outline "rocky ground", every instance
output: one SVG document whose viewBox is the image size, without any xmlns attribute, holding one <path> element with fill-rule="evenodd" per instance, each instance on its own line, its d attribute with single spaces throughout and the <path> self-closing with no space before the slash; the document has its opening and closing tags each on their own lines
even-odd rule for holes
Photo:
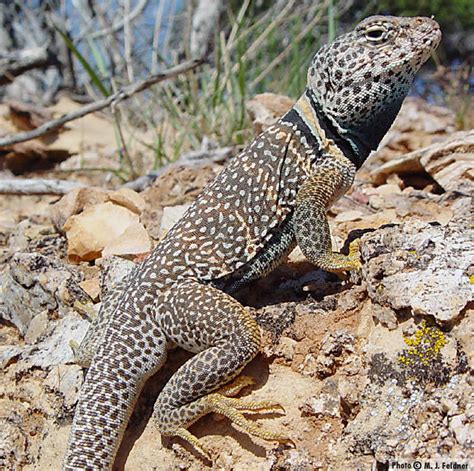
<svg viewBox="0 0 474 471">
<path fill-rule="evenodd" d="M 296 249 L 282 266 L 266 278 L 243 289 L 237 295 L 262 327 L 265 348 L 244 372 L 256 380 L 245 394 L 248 398 L 277 400 L 285 407 L 286 414 L 255 418 L 271 430 L 285 431 L 294 440 L 295 448 L 250 438 L 218 416 L 206 416 L 190 428 L 213 453 L 214 463 L 205 462 L 178 439 L 161 439 L 151 416 L 154 400 L 169 376 L 190 356 L 175 350 L 165 368 L 149 381 L 139 401 L 119 453 L 117 468 L 129 470 L 215 469 L 260 470 L 367 469 L 394 460 L 457 458 L 474 460 L 473 317 L 474 251 L 470 194 L 473 188 L 474 131 L 454 133 L 454 116 L 447 109 L 432 107 L 418 99 L 409 99 L 381 148 L 359 173 L 352 190 L 329 211 L 335 247 L 344 249 L 354 237 L 361 236 L 362 270 L 343 279 L 314 269 Z M 4 196 L 0 201 L 0 345 L 0 360 L 3 371 L 0 387 L 0 465 L 1 469 L 59 470 L 84 372 L 74 361 L 73 346 L 82 339 L 107 290 L 121 279 L 160 239 L 207 182 L 221 170 L 221 164 L 172 166 L 141 193 L 118 187 L 115 180 L 82 174 L 80 180 L 88 186 L 70 191 L 66 196 Z M 258 97 L 249 104 L 257 130 L 267 126 L 287 103 L 283 97 Z M 1 158 L 15 168 L 31 165 L 32 160 L 13 152 Z M 89 137 L 86 158 L 107 158 L 107 148 L 98 148 Z M 69 165 L 80 157 L 73 155 L 49 171 L 51 175 Z"/>
</svg>

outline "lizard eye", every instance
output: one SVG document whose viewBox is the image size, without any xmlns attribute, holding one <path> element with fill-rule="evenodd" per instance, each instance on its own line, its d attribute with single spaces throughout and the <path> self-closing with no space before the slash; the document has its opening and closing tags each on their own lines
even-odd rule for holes
<svg viewBox="0 0 474 471">
<path fill-rule="evenodd" d="M 378 42 L 384 39 L 385 39 L 385 29 L 379 26 L 375 26 L 368 29 L 365 34 L 367 40 L 371 42 Z"/>
</svg>

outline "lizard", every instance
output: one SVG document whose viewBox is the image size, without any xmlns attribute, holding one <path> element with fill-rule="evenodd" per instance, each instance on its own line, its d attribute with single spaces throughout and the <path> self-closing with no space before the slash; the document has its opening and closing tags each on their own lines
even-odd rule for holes
<svg viewBox="0 0 474 471">
<path fill-rule="evenodd" d="M 170 346 L 178 346 L 195 354 L 177 370 L 161 391 L 155 403 L 153 416 L 162 436 L 178 436 L 188 442 L 200 453 L 211 458 L 203 444 L 187 428 L 203 415 L 213 412 L 221 414 L 248 433 L 266 440 L 284 442 L 289 439 L 284 434 L 272 432 L 246 417 L 246 413 L 282 411 L 281 407 L 273 401 L 253 402 L 233 397 L 251 380 L 237 376 L 258 353 L 261 341 L 259 327 L 246 308 L 232 296 L 240 287 L 270 272 L 297 244 L 308 261 L 321 269 L 337 273 L 358 269 L 361 265 L 357 242 L 352 242 L 348 256 L 332 250 L 327 210 L 352 184 L 356 172 L 379 143 L 392 124 L 418 70 L 440 43 L 441 33 L 437 21 L 423 17 L 372 16 L 359 23 L 354 30 L 321 47 L 310 63 L 305 91 L 292 108 L 229 162 L 223 170 L 206 188 L 145 260 L 135 266 L 130 275 L 105 297 L 97 318 L 81 345 L 84 364 L 89 366 L 79 396 L 64 462 L 65 470 L 100 470 L 111 469 L 134 405 L 146 380 L 165 364 Z"/>
</svg>

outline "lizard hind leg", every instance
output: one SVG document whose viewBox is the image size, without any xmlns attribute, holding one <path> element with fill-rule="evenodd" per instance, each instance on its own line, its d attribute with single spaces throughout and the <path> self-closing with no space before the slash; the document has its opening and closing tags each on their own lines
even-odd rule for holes
<svg viewBox="0 0 474 471">
<path fill-rule="evenodd" d="M 168 436 L 178 436 L 190 443 L 195 450 L 209 458 L 207 451 L 197 438 L 188 431 L 187 427 L 204 415 L 214 412 L 225 416 L 247 433 L 267 440 L 288 441 L 282 434 L 266 430 L 257 423 L 246 418 L 243 414 L 250 413 L 281 412 L 282 408 L 278 404 L 267 401 L 262 402 L 244 401 L 234 397 L 242 388 L 250 384 L 248 377 L 242 377 L 231 383 L 226 384 L 238 375 L 244 367 L 258 352 L 260 345 L 260 334 L 258 326 L 242 305 L 228 295 L 217 289 L 194 280 L 185 280 L 176 285 L 170 290 L 162 307 L 163 311 L 161 326 L 170 341 L 197 354 L 180 367 L 165 386 L 157 399 L 154 415 L 161 433 Z"/>
</svg>

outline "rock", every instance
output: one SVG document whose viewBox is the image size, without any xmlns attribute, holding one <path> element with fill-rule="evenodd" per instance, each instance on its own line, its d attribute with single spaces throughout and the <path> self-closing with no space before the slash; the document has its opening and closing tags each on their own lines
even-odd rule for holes
<svg viewBox="0 0 474 471">
<path fill-rule="evenodd" d="M 110 256 L 99 259 L 96 264 L 102 268 L 102 279 L 101 283 L 103 292 L 102 297 L 107 290 L 114 286 L 127 276 L 135 266 L 134 262 L 115 256 Z"/>
<path fill-rule="evenodd" d="M 68 241 L 68 256 L 71 261 L 76 262 L 93 260 L 100 257 L 104 249 L 106 253 L 114 253 L 114 249 L 120 252 L 125 252 L 129 255 L 142 253 L 151 250 L 151 242 L 144 240 L 143 230 L 140 234 L 141 238 L 137 246 L 127 235 L 126 231 L 131 225 L 136 227 L 131 229 L 132 237 L 140 231 L 136 226 L 140 224 L 138 215 L 123 207 L 107 202 L 87 208 L 81 214 L 72 216 L 66 221 L 64 228 Z"/>
<path fill-rule="evenodd" d="M 77 399 L 77 395 L 83 380 L 83 375 L 82 368 L 77 365 L 66 365 L 60 364 L 52 368 L 46 378 L 45 385 L 52 390 L 61 394 L 64 399 L 64 405 L 68 408 L 72 407 L 75 403 Z"/>
<path fill-rule="evenodd" d="M 270 93 L 263 93 L 257 95 L 246 103 L 246 108 L 254 125 L 254 129 L 256 136 L 273 124 L 293 106 L 294 100 L 286 96 Z"/>
<path fill-rule="evenodd" d="M 373 317 L 379 321 L 384 326 L 391 330 L 395 329 L 397 326 L 397 320 L 396 313 L 390 307 L 381 305 L 376 303 L 377 304 L 373 304 Z"/>
<path fill-rule="evenodd" d="M 386 195 L 401 194 L 402 192 L 400 188 L 397 184 L 392 184 L 386 183 L 388 184 L 383 184 L 377 187 L 370 187 L 363 190 L 364 194 L 369 195 L 367 196 L 378 195 Z"/>
<path fill-rule="evenodd" d="M 30 344 L 33 344 L 43 335 L 47 328 L 48 322 L 48 311 L 43 311 L 35 316 L 31 321 L 26 332 L 25 337 L 25 341 Z"/>
<path fill-rule="evenodd" d="M 179 219 L 181 219 L 189 207 L 190 205 L 186 204 L 184 205 L 180 205 L 169 207 L 163 208 L 163 212 L 160 224 L 160 228 L 159 235 L 162 239 L 167 233 Z"/>
<path fill-rule="evenodd" d="M 323 340 L 320 351 L 316 359 L 316 364 L 317 376 L 320 378 L 324 378 L 333 374 L 338 366 L 342 363 L 342 356 L 346 353 L 352 353 L 354 349 L 355 338 L 346 332 L 342 331 L 337 331 L 334 333 L 327 334 Z"/>
<path fill-rule="evenodd" d="M 3 370 L 8 364 L 12 360 L 20 356 L 23 351 L 23 348 L 18 346 L 4 345 L 0 345 L 0 368 Z"/>
<path fill-rule="evenodd" d="M 364 214 L 362 211 L 356 210 L 350 210 L 341 212 L 336 216 L 335 221 L 337 222 L 341 222 L 354 221 L 359 220 L 363 218 Z"/>
<path fill-rule="evenodd" d="M 74 312 L 71 313 L 51 326 L 52 333 L 28 351 L 25 351 L 22 355 L 22 359 L 30 365 L 36 367 L 46 368 L 51 366 L 63 364 L 74 361 L 74 356 L 70 346 L 70 340 L 80 344 L 89 326 L 89 322 Z"/>
<path fill-rule="evenodd" d="M 273 352 L 275 355 L 283 358 L 286 360 L 290 361 L 293 359 L 295 352 L 295 347 L 297 343 L 296 341 L 286 336 L 282 336 Z"/>
<path fill-rule="evenodd" d="M 79 287 L 80 277 L 72 268 L 55 259 L 38 254 L 19 253 L 12 257 L 9 266 L 9 271 L 3 275 L 2 298 L 0 305 L 0 316 L 14 324 L 22 334 L 25 334 L 33 317 L 44 310 L 49 311 L 67 308 L 76 299 L 85 301 L 87 298 Z"/>
<path fill-rule="evenodd" d="M 205 186 L 219 173 L 222 167 L 217 165 L 201 165 L 198 169 L 183 165 L 178 167 L 171 168 L 158 177 L 152 185 L 145 190 L 142 194 L 146 204 L 145 209 L 141 215 L 141 221 L 146 228 L 149 234 L 154 240 L 158 240 L 162 237 L 161 222 L 163 208 L 188 204 L 192 203 Z"/>
<path fill-rule="evenodd" d="M 117 191 L 110 192 L 108 195 L 109 200 L 114 203 L 124 207 L 135 213 L 139 215 L 141 214 L 145 207 L 145 201 L 143 197 L 139 194 L 131 189 L 126 188 L 122 188 Z"/>
<path fill-rule="evenodd" d="M 331 380 L 326 380 L 321 390 L 321 394 L 316 397 L 314 396 L 310 397 L 300 408 L 304 416 L 305 415 L 312 415 L 318 417 L 335 417 L 340 418 L 340 408 L 341 404 L 337 384 Z"/>
<path fill-rule="evenodd" d="M 270 469 L 286 470 L 291 471 L 307 471 L 320 469 L 324 467 L 323 463 L 319 460 L 311 456 L 311 454 L 305 448 L 296 450 L 294 449 L 288 450 L 282 454 L 279 454 L 277 463 L 273 463 Z"/>
<path fill-rule="evenodd" d="M 100 282 L 98 277 L 96 277 L 85 280 L 78 284 L 90 298 L 95 302 L 97 302 L 99 298 L 101 290 L 100 286 Z"/>
<path fill-rule="evenodd" d="M 316 360 L 315 356 L 310 353 L 305 356 L 303 363 L 299 368 L 299 369 L 303 375 L 308 376 L 316 376 L 321 366 Z"/>
<path fill-rule="evenodd" d="M 72 190 L 51 207 L 50 213 L 53 223 L 59 230 L 63 230 L 66 221 L 72 216 L 79 214 L 89 207 L 97 206 L 102 203 L 110 202 L 128 209 L 132 212 L 140 215 L 145 206 L 145 202 L 142 196 L 130 189 L 126 188 L 122 188 L 116 191 L 109 191 L 94 187 L 88 187 L 86 188 L 77 188 Z"/>
<path fill-rule="evenodd" d="M 124 232 L 106 245 L 102 253 L 103 256 L 117 255 L 123 257 L 139 255 L 150 252 L 152 248 L 152 244 L 147 232 L 141 223 L 138 222 L 127 227 Z"/>
<path fill-rule="evenodd" d="M 2 468 L 5 469 L 17 469 L 18 464 L 25 456 L 27 448 L 27 438 L 15 424 L 2 420 L 2 425 L 0 428 L 0 453 Z"/>
<path fill-rule="evenodd" d="M 405 99 L 400 112 L 391 128 L 382 141 L 378 151 L 369 160 L 366 166 L 366 170 L 372 169 L 376 171 L 380 167 L 382 162 L 389 162 L 403 154 L 405 154 L 430 145 L 448 137 L 455 131 L 456 120 L 453 112 L 447 108 L 432 106 L 422 99 L 413 97 L 409 97 Z M 378 184 L 383 183 L 386 179 L 381 179 Z"/>
<path fill-rule="evenodd" d="M 361 252 L 364 263 L 361 276 L 367 281 L 368 293 L 373 302 L 396 312 L 409 308 L 413 314 L 431 315 L 439 322 L 445 323 L 455 320 L 462 312 L 464 308 L 473 298 L 473 290 L 469 280 L 468 271 L 471 265 L 474 246 L 467 227 L 461 223 L 453 222 L 444 227 L 415 221 L 411 221 L 395 227 L 387 227 L 363 236 L 361 246 Z"/>
<path fill-rule="evenodd" d="M 457 442 L 461 445 L 465 445 L 468 441 L 472 442 L 474 434 L 474 428 L 472 424 L 466 423 L 466 416 L 463 414 L 452 416 L 449 422 L 449 428 L 456 438 Z"/>
<path fill-rule="evenodd" d="M 426 172 L 446 191 L 458 191 L 470 194 L 474 188 L 474 130 L 454 133 L 446 140 L 412 152 L 390 161 L 372 171 L 371 176 L 376 183 L 381 183 L 390 175 L 395 173 L 399 174 Z"/>
<path fill-rule="evenodd" d="M 63 230 L 64 225 L 71 216 L 81 213 L 85 209 L 91 206 L 94 206 L 107 201 L 107 191 L 99 188 L 91 187 L 85 188 L 77 188 L 70 191 L 51 207 L 51 218 L 54 224 L 59 230 Z"/>
</svg>

